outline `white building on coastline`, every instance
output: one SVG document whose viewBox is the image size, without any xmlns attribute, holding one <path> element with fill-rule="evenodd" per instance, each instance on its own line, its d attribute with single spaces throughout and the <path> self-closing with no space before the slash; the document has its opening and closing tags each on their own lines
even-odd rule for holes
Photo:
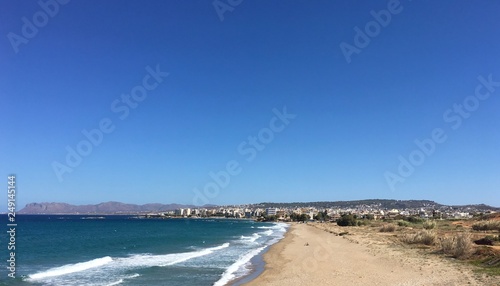
<svg viewBox="0 0 500 286">
<path fill-rule="evenodd" d="M 269 216 L 275 216 L 277 213 L 278 209 L 276 208 L 267 208 L 266 211 L 266 215 Z"/>
</svg>

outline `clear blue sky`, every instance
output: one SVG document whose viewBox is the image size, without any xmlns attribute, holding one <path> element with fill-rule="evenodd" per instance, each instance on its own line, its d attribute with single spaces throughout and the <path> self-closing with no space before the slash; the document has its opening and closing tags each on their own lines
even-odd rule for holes
<svg viewBox="0 0 500 286">
<path fill-rule="evenodd" d="M 233 7 L 225 0 L 218 2 L 219 16 L 212 1 L 72 1 L 47 7 L 48 15 L 36 1 L 7 0 L 0 3 L 0 135 L 0 170 L 6 187 L 8 173 L 17 174 L 19 208 L 30 202 L 63 202 L 83 204 L 114 200 L 130 203 L 193 203 L 195 187 L 202 192 L 209 185 L 203 202 L 218 204 L 364 199 L 369 198 L 428 199 L 448 204 L 485 203 L 500 206 L 500 34 L 500 3 L 496 1 L 401 1 L 384 25 L 369 23 L 375 19 L 371 11 L 387 10 L 390 1 L 232 1 Z M 86 138 L 81 131 L 98 128 L 101 120 L 108 121 L 113 129 L 73 169 L 66 163 L 67 147 L 74 149 Z M 143 90 L 143 78 L 149 87 L 157 84 L 148 68 L 161 70 L 160 82 L 133 108 L 127 107 L 120 96 Z M 215 183 L 208 173 L 224 171 L 228 162 L 238 165 L 228 184 L 218 185 L 218 193 L 210 192 Z M 436 128 L 446 139 L 426 155 L 413 142 L 430 138 Z M 287 124 L 274 120 L 274 129 L 283 131 L 269 133 L 270 122 L 286 105 L 287 113 L 297 115 Z M 400 157 L 418 163 L 411 174 L 399 172 Z M 368 23 L 370 43 L 355 43 L 356 27 L 364 31 Z M 357 49 L 348 62 L 341 48 L 341 42 Z M 257 149 L 248 138 L 260 134 L 268 141 Z M 73 170 L 57 177 L 54 161 Z M 453 109 L 455 104 L 468 105 L 466 112 Z M 389 173 L 404 180 L 388 182 Z M 480 86 L 479 76 L 490 82 L 488 86 Z M 7 189 L 0 205 L 5 209 Z M 476 90 L 490 97 L 479 99 Z"/>
</svg>

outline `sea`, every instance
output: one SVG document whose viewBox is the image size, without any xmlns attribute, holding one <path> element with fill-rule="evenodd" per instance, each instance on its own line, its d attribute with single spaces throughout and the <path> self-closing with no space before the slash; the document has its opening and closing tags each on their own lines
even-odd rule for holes
<svg viewBox="0 0 500 286">
<path fill-rule="evenodd" d="M 40 215 L 17 215 L 16 220 L 17 225 L 15 235 L 16 278 L 8 277 L 9 252 L 7 248 L 9 241 L 7 217 L 2 215 L 0 249 L 1 261 L 5 266 L 1 268 L 0 285 L 66 286 L 79 285 L 93 286 L 132 285 L 194 285 L 238 285 L 256 273 L 262 266 L 262 255 L 268 247 L 283 238 L 288 226 L 283 223 L 267 223 L 241 219 L 195 219 L 191 218 L 155 219 L 147 219 L 134 216 Z"/>
</svg>

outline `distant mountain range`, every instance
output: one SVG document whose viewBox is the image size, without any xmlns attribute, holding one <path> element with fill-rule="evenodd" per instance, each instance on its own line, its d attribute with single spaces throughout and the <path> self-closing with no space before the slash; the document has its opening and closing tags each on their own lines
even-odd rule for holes
<svg viewBox="0 0 500 286">
<path fill-rule="evenodd" d="M 128 204 L 117 202 L 107 202 L 94 205 L 73 205 L 65 203 L 32 203 L 28 204 L 17 213 L 20 214 L 130 214 L 165 211 L 174 210 L 180 208 L 193 208 L 196 207 L 192 205 L 170 204 L 162 204 L 156 203 L 140 205 L 132 204 Z"/>
<path fill-rule="evenodd" d="M 17 213 L 22 214 L 134 214 L 156 212 L 169 211 L 181 208 L 214 208 L 219 206 L 213 205 L 208 205 L 200 206 L 176 204 L 162 204 L 156 203 L 140 205 L 115 202 L 107 202 L 94 205 L 73 205 L 65 203 L 56 203 L 32 203 L 28 204 Z M 402 209 L 431 208 L 438 209 L 449 208 L 465 210 L 468 209 L 483 211 L 491 210 L 500 211 L 500 208 L 486 205 L 485 204 L 452 206 L 440 204 L 429 200 L 402 200 L 380 199 L 367 199 L 367 200 L 319 202 L 274 203 L 270 202 L 246 205 L 246 206 L 254 208 L 281 207 L 289 208 L 300 207 L 333 208 L 344 208 L 375 207 L 381 209 Z"/>
</svg>

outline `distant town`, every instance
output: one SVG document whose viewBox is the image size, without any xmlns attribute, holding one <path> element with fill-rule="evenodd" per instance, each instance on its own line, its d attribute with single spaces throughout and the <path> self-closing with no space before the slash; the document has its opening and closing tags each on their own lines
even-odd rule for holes
<svg viewBox="0 0 500 286">
<path fill-rule="evenodd" d="M 145 214 L 147 218 L 161 217 L 168 218 L 189 217 L 200 218 L 213 217 L 236 218 L 245 218 L 266 221 L 304 221 L 308 220 L 335 221 L 343 215 L 348 214 L 353 215 L 360 219 L 368 219 L 372 220 L 385 219 L 400 219 L 406 217 L 418 217 L 424 219 L 467 219 L 486 214 L 496 213 L 500 209 L 484 205 L 452 206 L 446 206 L 431 202 L 425 203 L 418 207 L 413 207 L 389 208 L 383 203 L 377 202 L 369 204 L 360 204 L 351 206 L 341 207 L 295 206 L 290 205 L 277 207 L 270 203 L 260 205 L 234 206 L 223 206 L 211 208 L 178 208 L 174 210 L 162 212 Z"/>
<path fill-rule="evenodd" d="M 466 219 L 485 214 L 500 212 L 500 208 L 482 204 L 476 205 L 465 205 L 453 206 L 440 204 L 429 200 L 401 200 L 379 199 L 370 199 L 366 200 L 323 202 L 269 203 L 218 206 L 212 205 L 198 206 L 174 204 L 151 204 L 139 205 L 116 202 L 109 202 L 93 205 L 72 205 L 64 203 L 31 203 L 17 213 L 22 214 L 53 214 L 118 215 L 137 215 L 144 218 L 205 218 L 209 217 L 226 218 L 243 218 L 267 221 L 302 221 L 309 220 L 334 221 L 346 214 L 352 215 L 359 219 L 398 219 L 406 217 L 412 217 L 442 219 Z"/>
</svg>

